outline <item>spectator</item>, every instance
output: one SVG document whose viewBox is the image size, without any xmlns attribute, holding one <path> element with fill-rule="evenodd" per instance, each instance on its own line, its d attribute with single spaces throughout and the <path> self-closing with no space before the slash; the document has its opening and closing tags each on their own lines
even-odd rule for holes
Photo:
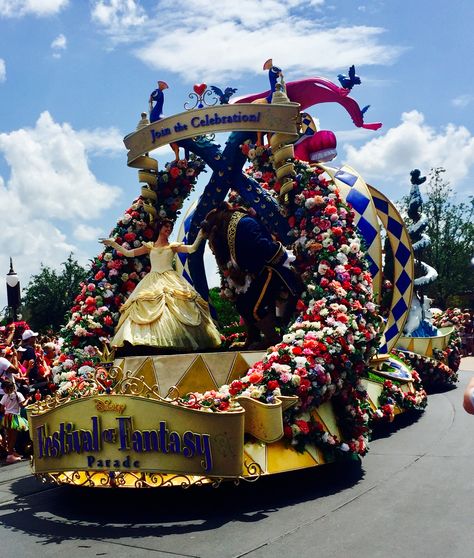
<svg viewBox="0 0 474 558">
<path fill-rule="evenodd" d="M 474 377 L 472 377 L 467 386 L 464 392 L 463 402 L 463 406 L 466 411 L 470 414 L 474 414 Z"/>
<path fill-rule="evenodd" d="M 35 341 L 38 334 L 27 328 L 22 335 L 22 346 L 23 350 L 20 357 L 20 362 L 24 365 L 28 372 L 28 378 L 30 385 L 38 384 L 41 380 L 35 348 Z"/>
<path fill-rule="evenodd" d="M 6 463 L 10 464 L 21 460 L 21 455 L 16 452 L 15 445 L 18 431 L 28 431 L 28 421 L 20 415 L 21 409 L 26 403 L 24 396 L 16 390 L 14 383 L 8 380 L 6 380 L 1 383 L 4 394 L 0 401 L 0 412 L 3 414 L 2 423 L 6 433 L 6 446 L 7 452 Z"/>
<path fill-rule="evenodd" d="M 6 381 L 15 382 L 15 378 L 18 374 L 18 369 L 14 366 L 12 362 L 3 356 L 4 357 L 0 357 L 0 382 Z M 0 383 L 0 396 L 3 396 L 4 393 Z M 9 348 L 5 349 L 3 354 L 10 354 Z"/>
</svg>

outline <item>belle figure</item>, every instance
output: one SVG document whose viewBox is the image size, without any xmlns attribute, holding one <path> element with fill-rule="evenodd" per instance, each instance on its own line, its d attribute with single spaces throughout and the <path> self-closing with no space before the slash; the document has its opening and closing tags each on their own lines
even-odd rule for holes
<svg viewBox="0 0 474 558">
<path fill-rule="evenodd" d="M 122 347 L 126 344 L 154 347 L 160 349 L 174 349 L 180 351 L 189 351 L 215 349 L 221 344 L 220 335 L 210 315 L 208 305 L 190 284 L 173 269 L 173 260 L 176 253 L 192 253 L 197 250 L 204 236 L 201 230 L 192 246 L 177 242 L 169 243 L 169 237 L 173 229 L 173 223 L 169 220 L 164 220 L 159 223 L 155 242 L 144 242 L 140 248 L 127 250 L 111 239 L 101 239 L 102 243 L 113 248 L 127 257 L 134 257 L 150 253 L 151 270 L 138 284 L 135 289 L 120 309 L 120 318 L 110 346 Z"/>
</svg>

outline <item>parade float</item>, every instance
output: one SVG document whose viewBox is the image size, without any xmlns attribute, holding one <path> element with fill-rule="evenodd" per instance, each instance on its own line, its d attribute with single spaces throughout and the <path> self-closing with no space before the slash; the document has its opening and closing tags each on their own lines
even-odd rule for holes
<svg viewBox="0 0 474 558">
<path fill-rule="evenodd" d="M 438 327 L 434 322 L 434 318 L 430 307 L 432 301 L 423 293 L 428 285 L 437 279 L 438 273 L 434 268 L 422 260 L 423 252 L 430 244 L 431 240 L 425 231 L 428 225 L 427 217 L 423 215 L 423 202 L 419 187 L 426 181 L 426 177 L 422 177 L 419 169 L 414 169 L 411 173 L 411 189 L 408 204 L 408 218 L 410 222 L 408 229 L 411 238 L 415 259 L 415 274 L 414 285 L 415 289 L 403 335 L 399 337 L 397 354 L 405 363 L 417 370 L 425 387 L 432 388 L 454 385 L 458 379 L 457 373 L 460 363 L 460 338 L 455 326 L 449 321 L 438 320 Z"/>
<path fill-rule="evenodd" d="M 335 83 L 319 77 L 284 83 L 282 71 L 268 60 L 263 69 L 268 70 L 270 89 L 229 102 L 236 89 L 196 84 L 182 113 L 168 117 L 161 116 L 167 83 L 159 82 L 150 99 L 150 114 L 143 113 L 136 130 L 125 137 L 129 166 L 137 168 L 142 191 L 110 234 L 119 250 L 109 245 L 93 261 L 89 278 L 82 286 L 62 333 L 65 340 L 62 357 L 53 371 L 57 390 L 53 396 L 38 400 L 27 409 L 34 447 L 33 472 L 45 481 L 92 487 L 155 487 L 179 485 L 220 484 L 222 480 L 255 480 L 261 476 L 313 467 L 339 459 L 357 459 L 367 452 L 372 422 L 411 408 L 422 409 L 427 399 L 415 371 L 391 353 L 403 329 L 412 297 L 413 255 L 409 236 L 396 207 L 349 166 L 332 167 L 337 142 L 333 131 L 317 129 L 308 109 L 320 103 L 336 103 L 345 109 L 356 126 L 376 131 L 382 124 L 364 122 L 364 110 L 350 95 L 352 87 L 360 82 L 353 67 Z M 120 318 L 120 310 L 150 270 L 148 256 L 123 256 L 153 239 L 153 223 L 167 218 L 174 222 L 204 168 L 212 173 L 202 194 L 183 220 L 178 239 L 191 246 L 210 211 L 219 208 L 230 192 L 236 193 L 261 226 L 294 254 L 293 268 L 304 284 L 289 323 L 280 327 L 280 338 L 263 349 L 239 345 L 232 350 L 155 351 L 150 346 L 112 352 L 107 345 Z M 208 292 L 202 245 L 193 253 L 179 253 L 176 269 L 205 300 Z M 239 231 L 237 222 L 222 238 L 229 250 L 229 260 L 222 269 L 222 294 L 230 299 L 238 298 L 239 286 L 234 282 Z M 381 228 L 391 246 L 394 287 L 384 320 L 378 312 L 383 276 Z M 161 170 L 150 152 L 169 143 L 176 158 Z M 218 132 L 230 133 L 223 150 L 213 139 Z M 173 298 L 173 292 L 161 291 L 160 297 Z M 255 277 L 244 277 L 251 284 Z"/>
</svg>

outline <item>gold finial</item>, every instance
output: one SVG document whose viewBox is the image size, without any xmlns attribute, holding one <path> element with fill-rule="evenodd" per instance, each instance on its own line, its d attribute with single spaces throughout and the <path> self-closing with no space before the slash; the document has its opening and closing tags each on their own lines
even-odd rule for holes
<svg viewBox="0 0 474 558">
<path fill-rule="evenodd" d="M 148 114 L 146 112 L 142 112 L 141 114 L 141 118 L 137 125 L 136 129 L 137 131 L 145 127 L 150 124 L 150 122 L 148 118 Z"/>
<path fill-rule="evenodd" d="M 290 101 L 286 93 L 286 91 L 284 85 L 285 84 L 277 83 L 275 87 L 275 91 L 273 94 L 271 104 L 286 104 L 290 103 Z"/>
</svg>

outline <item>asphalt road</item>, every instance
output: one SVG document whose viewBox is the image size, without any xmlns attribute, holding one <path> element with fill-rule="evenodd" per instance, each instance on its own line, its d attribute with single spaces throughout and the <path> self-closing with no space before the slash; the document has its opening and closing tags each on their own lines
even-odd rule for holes
<svg viewBox="0 0 474 558">
<path fill-rule="evenodd" d="M 44 556 L 67 558 L 103 556 L 119 557 L 195 557 L 218 558 L 295 556 L 299 558 L 357 556 L 384 558 L 393 555 L 405 557 L 456 558 L 472 556 L 474 540 L 474 416 L 466 415 L 461 406 L 463 388 L 474 371 L 473 357 L 463 360 L 457 389 L 430 395 L 427 411 L 417 419 L 398 418 L 389 430 L 372 441 L 370 451 L 359 466 L 325 466 L 302 472 L 260 479 L 256 484 L 225 485 L 218 488 L 170 489 L 131 491 L 95 490 L 42 485 L 29 474 L 29 465 L 21 463 L 0 468 L 0 558 Z"/>
</svg>

